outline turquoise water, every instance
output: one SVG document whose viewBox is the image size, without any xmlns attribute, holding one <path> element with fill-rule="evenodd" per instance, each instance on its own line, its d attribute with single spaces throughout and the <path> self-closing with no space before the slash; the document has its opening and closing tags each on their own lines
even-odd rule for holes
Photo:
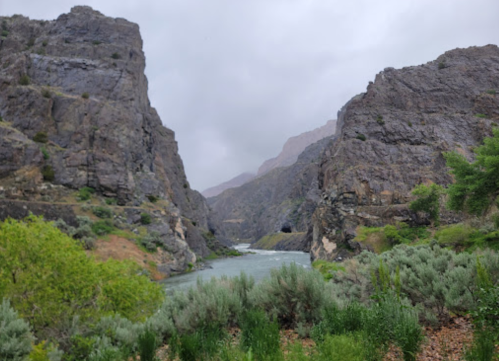
<svg viewBox="0 0 499 361">
<path fill-rule="evenodd" d="M 257 282 L 269 275 L 272 268 L 277 268 L 284 264 L 288 264 L 293 262 L 305 268 L 311 268 L 310 256 L 308 253 L 293 251 L 278 251 L 256 250 L 249 250 L 256 254 L 250 254 L 239 257 L 220 259 L 211 261 L 208 263 L 211 268 L 177 276 L 162 281 L 167 291 L 180 290 L 194 286 L 198 277 L 208 281 L 212 277 L 219 277 L 223 275 L 231 276 L 238 276 L 242 270 L 248 275 L 253 276 Z M 241 244 L 234 247 L 238 250 L 243 252 L 248 250 L 249 244 Z"/>
</svg>

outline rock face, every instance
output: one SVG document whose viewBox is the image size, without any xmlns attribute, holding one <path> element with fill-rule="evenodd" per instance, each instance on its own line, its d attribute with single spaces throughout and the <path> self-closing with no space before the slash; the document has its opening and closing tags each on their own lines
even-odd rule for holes
<svg viewBox="0 0 499 361">
<path fill-rule="evenodd" d="M 336 120 L 329 120 L 325 125 L 308 132 L 303 133 L 297 136 L 289 138 L 284 145 L 282 150 L 277 157 L 265 161 L 259 168 L 256 176 L 259 177 L 278 167 L 285 167 L 291 165 L 297 161 L 299 155 L 310 145 L 324 138 L 334 135 L 336 130 Z"/>
<path fill-rule="evenodd" d="M 87 186 L 95 189 L 99 195 L 115 198 L 119 206 L 139 206 L 151 198 L 164 200 L 166 204 L 154 227 L 175 251 L 176 269 L 181 269 L 197 259 L 194 252 L 202 256 L 209 254 L 202 232 L 216 228 L 210 222 L 209 210 L 203 196 L 190 189 L 178 151 L 173 131 L 163 126 L 147 95 L 147 80 L 144 74 L 145 60 L 138 25 L 122 19 L 109 18 L 85 6 L 78 6 L 53 21 L 35 21 L 22 16 L 0 17 L 3 34 L 0 41 L 0 114 L 3 120 L 0 124 L 0 183 L 4 197 L 36 201 L 43 189 L 76 189 Z M 46 180 L 51 178 L 47 173 L 53 172 L 53 178 L 48 186 L 42 183 L 42 170 Z"/>
<path fill-rule="evenodd" d="M 359 225 L 377 226 L 399 221 L 418 222 L 417 218 L 407 209 L 411 191 L 418 183 L 433 182 L 444 185 L 451 182 L 451 178 L 447 172 L 442 152 L 456 150 L 470 159 L 473 155 L 472 149 L 481 143 L 484 137 L 491 135 L 491 128 L 499 119 L 499 73 L 499 48 L 493 45 L 448 51 L 436 60 L 423 65 L 399 69 L 387 68 L 376 76 L 375 82 L 369 84 L 366 92 L 355 97 L 343 107 L 338 116 L 338 139 L 325 151 L 319 175 L 322 199 L 313 217 L 311 258 L 334 259 L 342 258 L 345 249 L 355 250 L 356 246 L 352 241 Z"/>
<path fill-rule="evenodd" d="M 209 188 L 203 191 L 202 195 L 207 198 L 216 196 L 228 189 L 238 187 L 254 179 L 256 174 L 248 173 L 243 173 L 228 181 L 221 184 L 217 186 Z"/>
<path fill-rule="evenodd" d="M 321 154 L 332 138 L 326 138 L 309 146 L 299 157 L 293 165 L 274 169 L 266 174 L 251 181 L 237 188 L 229 189 L 216 197 L 207 199 L 210 205 L 221 221 L 224 235 L 233 240 L 252 243 L 267 235 L 280 232 L 291 233 L 305 232 L 299 237 L 293 237 L 292 248 L 300 250 L 308 250 L 309 246 L 304 237 L 305 233 L 309 227 L 310 219 L 319 200 L 318 173 Z M 280 249 L 286 249 L 285 245 L 281 242 Z"/>
</svg>

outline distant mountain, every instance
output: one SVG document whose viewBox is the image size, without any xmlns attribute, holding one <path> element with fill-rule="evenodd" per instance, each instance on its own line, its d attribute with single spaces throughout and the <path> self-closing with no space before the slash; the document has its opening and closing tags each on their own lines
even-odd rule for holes
<svg viewBox="0 0 499 361">
<path fill-rule="evenodd" d="M 235 177 L 230 180 L 218 185 L 207 189 L 202 192 L 202 195 L 207 198 L 216 196 L 228 189 L 238 187 L 254 179 L 256 174 L 248 173 L 243 173 Z"/>
<path fill-rule="evenodd" d="M 278 156 L 268 160 L 263 163 L 258 170 L 257 177 L 263 176 L 271 170 L 280 167 L 285 167 L 291 165 L 297 161 L 299 155 L 310 145 L 322 139 L 334 135 L 336 128 L 336 120 L 329 120 L 325 125 L 315 129 L 290 138 L 287 140 Z"/>
</svg>

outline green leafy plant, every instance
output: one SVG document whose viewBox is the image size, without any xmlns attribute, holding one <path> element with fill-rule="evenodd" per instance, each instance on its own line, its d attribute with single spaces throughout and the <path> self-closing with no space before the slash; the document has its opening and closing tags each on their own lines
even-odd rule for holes
<svg viewBox="0 0 499 361">
<path fill-rule="evenodd" d="M 496 95 L 496 90 L 494 89 L 490 89 L 486 91 L 486 93 L 492 95 Z"/>
<path fill-rule="evenodd" d="M 77 199 L 80 201 L 85 201 L 90 199 L 92 194 L 96 193 L 95 192 L 95 189 L 91 187 L 82 187 L 84 188 L 80 188 L 78 191 Z"/>
<path fill-rule="evenodd" d="M 48 136 L 46 132 L 40 131 L 42 132 L 37 132 L 33 138 L 33 141 L 40 143 L 47 143 L 48 141 Z"/>
<path fill-rule="evenodd" d="M 87 92 L 83 92 L 85 93 L 82 93 L 81 97 L 84 99 L 89 99 L 89 93 Z"/>
<path fill-rule="evenodd" d="M 91 227 L 92 231 L 97 235 L 105 235 L 110 233 L 114 231 L 114 226 L 111 220 L 107 219 L 103 219 L 93 223 Z"/>
<path fill-rule="evenodd" d="M 97 206 L 92 208 L 92 213 L 98 217 L 101 218 L 111 218 L 113 214 L 113 213 L 111 209 L 106 207 Z"/>
<path fill-rule="evenodd" d="M 21 318 L 20 318 L 18 314 L 11 306 L 8 300 L 4 299 L 0 305 L 0 359 L 7 361 L 25 361 L 32 348 L 32 343 L 34 339 L 30 331 L 29 324 Z"/>
<path fill-rule="evenodd" d="M 445 68 L 446 68 L 446 63 L 444 61 L 440 61 L 438 65 L 438 69 L 441 70 Z"/>
<path fill-rule="evenodd" d="M 474 115 L 477 117 L 480 118 L 487 118 L 487 115 L 482 113 L 478 113 Z"/>
<path fill-rule="evenodd" d="M 154 195 L 148 195 L 147 197 L 150 202 L 152 203 L 156 203 L 159 199 L 160 198 Z"/>
<path fill-rule="evenodd" d="M 153 361 L 157 360 L 156 353 L 157 347 L 158 349 L 158 344 L 157 339 L 155 333 L 148 329 L 146 329 L 138 338 L 138 351 L 141 361 Z"/>
<path fill-rule="evenodd" d="M 41 92 L 42 96 L 46 98 L 51 98 L 51 93 L 48 89 L 44 88 L 43 88 Z"/>
<path fill-rule="evenodd" d="M 385 123 L 384 119 L 383 121 L 383 117 L 382 115 L 378 115 L 376 119 L 377 123 L 380 125 L 384 125 Z"/>
<path fill-rule="evenodd" d="M 42 146 L 41 149 L 42 154 L 44 159 L 47 160 L 50 158 L 50 155 L 46 148 Z"/>
<path fill-rule="evenodd" d="M 9 35 L 9 31 L 5 30 L 2 30 L 1 35 L 3 37 L 7 37 Z"/>
<path fill-rule="evenodd" d="M 433 224 L 438 226 L 440 218 L 440 199 L 444 191 L 443 187 L 434 183 L 429 186 L 422 184 L 417 185 L 412 191 L 412 195 L 416 197 L 416 199 L 410 203 L 410 210 L 417 212 L 423 212 L 428 213 L 430 219 Z"/>
<path fill-rule="evenodd" d="M 276 321 L 270 321 L 265 313 L 260 310 L 249 310 L 243 314 L 240 322 L 241 332 L 241 345 L 244 351 L 252 350 L 257 359 L 263 359 L 265 355 L 270 355 L 278 353 L 280 350 L 280 340 L 279 327 Z"/>
<path fill-rule="evenodd" d="M 456 152 L 452 152 L 444 153 L 451 174 L 454 176 L 455 182 L 449 186 L 447 191 L 449 198 L 447 205 L 451 210 L 464 211 L 477 215 L 484 215 L 499 194 L 499 186 L 496 181 L 499 177 L 499 163 L 495 161 L 499 154 L 499 128 L 492 128 L 493 137 L 485 138 L 483 145 L 475 149 L 476 160 L 470 164 L 464 156 Z"/>
<path fill-rule="evenodd" d="M 117 203 L 117 199 L 115 198 L 106 198 L 105 201 L 106 204 L 109 205 L 116 205 Z"/>
<path fill-rule="evenodd" d="M 30 84 L 30 79 L 28 75 L 24 74 L 25 75 L 22 75 L 19 81 L 19 85 L 26 86 Z"/>
<path fill-rule="evenodd" d="M 358 139 L 362 141 L 366 141 L 367 138 L 366 137 L 364 134 L 358 134 L 356 137 L 356 139 Z"/>
<path fill-rule="evenodd" d="M 116 52 L 112 54 L 111 57 L 113 59 L 120 59 L 121 57 L 122 56 L 118 53 Z"/>
<path fill-rule="evenodd" d="M 42 46 L 45 47 L 48 45 L 48 40 L 47 42 L 46 40 L 42 42 Z"/>
<path fill-rule="evenodd" d="M 51 165 L 44 165 L 41 171 L 43 178 L 46 181 L 53 181 L 55 178 L 55 173 Z"/>
<path fill-rule="evenodd" d="M 152 222 L 152 220 L 150 214 L 146 213 L 141 213 L 140 218 L 141 223 L 145 225 L 151 224 Z"/>
</svg>

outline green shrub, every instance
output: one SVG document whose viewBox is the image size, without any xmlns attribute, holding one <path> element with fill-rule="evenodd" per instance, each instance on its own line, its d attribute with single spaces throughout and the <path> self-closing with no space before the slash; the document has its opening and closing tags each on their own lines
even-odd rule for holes
<svg viewBox="0 0 499 361">
<path fill-rule="evenodd" d="M 412 195 L 418 198 L 410 203 L 410 209 L 415 212 L 419 212 L 419 211 L 428 213 L 430 219 L 434 224 L 438 226 L 440 217 L 440 199 L 445 189 L 441 186 L 433 183 L 429 186 L 422 184 L 416 186 L 411 193 Z"/>
<path fill-rule="evenodd" d="M 157 360 L 156 353 L 157 347 L 158 349 L 158 344 L 156 339 L 156 335 L 151 330 L 147 329 L 138 337 L 138 352 L 141 361 L 153 361 Z"/>
<path fill-rule="evenodd" d="M 44 159 L 47 160 L 50 158 L 50 155 L 45 147 L 41 147 L 41 151 Z"/>
<path fill-rule="evenodd" d="M 100 218 L 111 218 L 113 214 L 112 210 L 110 208 L 98 206 L 92 208 L 92 213 L 96 216 Z"/>
<path fill-rule="evenodd" d="M 91 43 L 94 45 L 100 45 L 102 42 L 98 40 L 95 40 Z"/>
<path fill-rule="evenodd" d="M 50 90 L 49 90 L 45 88 L 43 88 L 41 92 L 41 95 L 46 98 L 51 98 L 51 94 Z"/>
<path fill-rule="evenodd" d="M 441 69 L 439 70 L 446 68 L 446 66 L 445 62 L 441 61 L 440 63 L 439 61 L 438 68 L 439 69 Z"/>
<path fill-rule="evenodd" d="M 145 247 L 148 251 L 152 252 L 156 251 L 158 246 L 164 247 L 162 246 L 164 246 L 159 233 L 152 231 L 154 232 L 150 232 L 143 237 L 142 237 L 140 241 L 141 245 Z"/>
<path fill-rule="evenodd" d="M 30 79 L 28 75 L 24 74 L 25 75 L 22 75 L 19 81 L 19 85 L 26 86 L 30 84 Z"/>
<path fill-rule="evenodd" d="M 384 125 L 385 123 L 384 119 L 383 121 L 383 116 L 379 115 L 378 115 L 376 119 L 377 123 L 380 125 Z"/>
<path fill-rule="evenodd" d="M 61 361 L 64 352 L 60 350 L 55 346 L 42 340 L 39 344 L 33 346 L 33 350 L 31 352 L 29 356 L 29 361 Z"/>
<path fill-rule="evenodd" d="M 152 221 L 151 218 L 150 214 L 146 213 L 141 213 L 140 218 L 141 223 L 145 225 L 151 224 Z"/>
<path fill-rule="evenodd" d="M 19 317 L 18 313 L 10 306 L 10 302 L 8 300 L 4 299 L 0 305 L 0 359 L 7 361 L 24 361 L 32 350 L 32 343 L 34 340 L 28 323 Z"/>
<path fill-rule="evenodd" d="M 160 198 L 154 195 L 148 195 L 147 197 L 150 202 L 152 203 L 156 203 L 159 199 Z"/>
<path fill-rule="evenodd" d="M 84 188 L 80 188 L 78 192 L 77 199 L 80 201 L 85 201 L 90 199 L 92 194 L 96 193 L 95 192 L 95 189 L 91 187 L 82 187 Z"/>
<path fill-rule="evenodd" d="M 323 343 L 319 344 L 318 348 L 319 350 L 319 354 L 316 359 L 319 361 L 364 361 L 364 347 L 362 343 L 355 335 L 327 335 Z"/>
<path fill-rule="evenodd" d="M 48 136 L 46 132 L 37 132 L 33 138 L 33 141 L 40 143 L 47 143 L 48 141 Z"/>
<path fill-rule="evenodd" d="M 3 118 L 4 117 L 0 116 L 0 122 L 3 122 Z"/>
<path fill-rule="evenodd" d="M 241 332 L 241 347 L 246 351 L 252 350 L 257 359 L 262 359 L 267 355 L 272 355 L 278 353 L 280 350 L 280 340 L 279 327 L 277 322 L 269 320 L 264 312 L 260 310 L 250 310 L 243 313 L 240 324 Z"/>
<path fill-rule="evenodd" d="M 496 341 L 494 333 L 487 329 L 480 329 L 475 331 L 473 341 L 471 347 L 465 350 L 464 360 L 469 361 L 492 361 L 494 357 L 495 353 L 495 343 Z"/>
<path fill-rule="evenodd" d="M 446 245 L 455 245 L 462 244 L 469 239 L 470 235 L 475 231 L 469 225 L 461 224 L 450 225 L 440 230 L 435 233 L 435 238 L 439 244 Z"/>
<path fill-rule="evenodd" d="M 106 204 L 109 205 L 116 205 L 117 203 L 117 199 L 115 198 L 106 198 L 105 201 Z"/>
<path fill-rule="evenodd" d="M 42 168 L 41 172 L 44 180 L 49 182 L 54 180 L 55 176 L 55 173 L 51 165 L 46 165 Z"/>
<path fill-rule="evenodd" d="M 265 279 L 261 283 L 254 287 L 249 296 L 250 301 L 253 306 L 264 309 L 267 313 L 277 318 L 281 325 L 295 327 L 298 323 L 307 324 L 312 324 L 320 319 L 321 313 L 326 303 L 328 295 L 328 284 L 325 283 L 321 274 L 315 270 L 307 270 L 293 263 L 288 266 L 284 264 L 278 269 L 273 269 L 269 278 Z"/>
<path fill-rule="evenodd" d="M 82 93 L 81 97 L 84 99 L 89 99 L 89 93 L 87 92 L 83 92 L 85 93 Z"/>
<path fill-rule="evenodd" d="M 132 320 L 140 320 L 155 312 L 163 298 L 163 291 L 161 287 L 151 282 L 144 276 L 138 276 L 139 267 L 131 261 L 121 262 L 110 259 L 105 262 L 97 262 L 86 254 L 81 246 L 50 223 L 45 222 L 40 218 L 31 216 L 22 221 L 8 219 L 0 224 L 0 274 L 15 275 L 11 277 L 0 277 L 0 292 L 11 300 L 12 304 L 25 319 L 29 321 L 40 340 L 49 334 L 53 337 L 66 335 L 68 325 L 77 314 L 81 323 L 95 321 L 103 316 L 118 313 Z"/>
<path fill-rule="evenodd" d="M 489 89 L 488 91 L 487 89 L 487 94 L 494 95 L 496 95 L 496 90 L 494 89 Z"/>
<path fill-rule="evenodd" d="M 110 233 L 114 230 L 114 226 L 111 220 L 107 219 L 103 219 L 105 220 L 100 220 L 92 224 L 91 228 L 93 233 L 94 233 L 99 236 L 105 235 Z"/>
<path fill-rule="evenodd" d="M 46 40 L 42 42 L 42 46 L 45 47 L 48 45 L 48 40 L 47 42 Z"/>
<path fill-rule="evenodd" d="M 356 137 L 356 139 L 358 139 L 362 141 L 366 141 L 367 138 L 366 137 L 364 134 L 358 134 Z"/>
<path fill-rule="evenodd" d="M 9 31 L 5 30 L 2 30 L 1 35 L 3 37 L 7 37 L 9 35 Z"/>
<path fill-rule="evenodd" d="M 482 118 L 487 118 L 487 115 L 482 113 L 478 113 L 474 115 L 477 117 Z"/>
<path fill-rule="evenodd" d="M 120 59 L 121 57 L 122 56 L 118 53 L 116 52 L 112 54 L 111 57 L 113 59 Z"/>
</svg>

